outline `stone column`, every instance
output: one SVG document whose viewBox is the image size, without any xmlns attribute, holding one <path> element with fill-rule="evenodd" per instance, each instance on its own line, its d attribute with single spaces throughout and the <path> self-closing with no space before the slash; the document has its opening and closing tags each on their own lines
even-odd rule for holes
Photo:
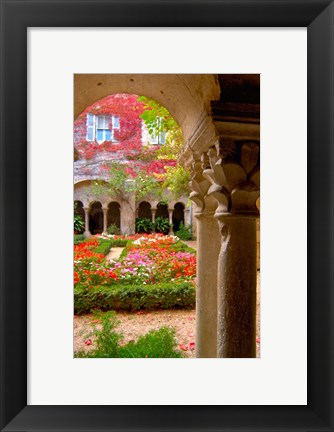
<svg viewBox="0 0 334 432">
<path fill-rule="evenodd" d="M 218 326 L 217 349 L 218 357 L 231 358 L 251 358 L 256 357 L 256 279 L 257 275 L 256 266 L 256 216 L 226 214 L 217 217 L 221 234 L 221 248 L 219 256 L 218 273 L 218 293 L 217 298 Z"/>
<path fill-rule="evenodd" d="M 155 219 L 156 211 L 158 209 L 154 208 L 151 208 L 152 220 L 153 223 L 155 223 Z"/>
<path fill-rule="evenodd" d="M 172 234 L 173 232 L 173 225 L 172 221 L 173 209 L 168 209 L 169 215 L 169 222 L 170 226 L 169 233 Z"/>
<path fill-rule="evenodd" d="M 85 226 L 84 237 L 87 238 L 91 236 L 91 234 L 89 230 L 89 215 L 90 209 L 89 207 L 85 207 L 84 209 L 85 215 Z"/>
<path fill-rule="evenodd" d="M 189 226 L 190 224 L 190 210 L 189 208 L 185 208 L 184 211 L 184 224 L 185 226 Z"/>
<path fill-rule="evenodd" d="M 106 234 L 107 232 L 107 228 L 108 228 L 107 224 L 108 208 L 104 207 L 102 208 L 103 212 L 103 233 Z"/>
<path fill-rule="evenodd" d="M 256 202 L 259 196 L 259 143 L 243 143 L 231 142 L 220 142 L 207 152 L 210 162 L 210 167 L 203 171 L 203 176 L 210 181 L 211 185 L 206 194 L 216 200 L 217 204 L 215 215 L 218 221 L 221 238 L 221 245 L 218 264 L 217 307 L 217 356 L 231 358 L 249 358 L 256 357 L 256 223 L 258 213 Z"/>
<path fill-rule="evenodd" d="M 191 190 L 190 198 L 195 204 L 194 214 L 197 222 L 197 259 L 196 292 L 196 357 L 203 358 L 213 358 L 217 357 L 217 269 L 220 246 L 220 235 L 217 221 L 214 216 L 215 209 L 217 206 L 215 200 L 207 195 L 208 190 L 210 183 L 203 175 L 204 170 L 208 164 L 208 158 L 204 155 L 200 161 L 199 157 L 194 159 L 192 167 L 192 176 L 190 184 Z"/>
<path fill-rule="evenodd" d="M 196 277 L 197 281 L 196 306 L 196 342 L 195 346 L 196 352 L 196 357 L 203 358 L 213 358 L 217 357 L 217 268 L 220 245 L 220 238 L 218 224 L 212 212 L 208 214 L 195 214 L 197 222 L 197 273 Z"/>
</svg>

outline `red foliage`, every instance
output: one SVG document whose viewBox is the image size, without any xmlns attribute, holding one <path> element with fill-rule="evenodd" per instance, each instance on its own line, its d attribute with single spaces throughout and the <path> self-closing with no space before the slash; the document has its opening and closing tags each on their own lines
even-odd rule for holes
<svg viewBox="0 0 334 432">
<path fill-rule="evenodd" d="M 176 166 L 176 160 L 157 160 L 156 153 L 159 147 L 155 146 L 142 147 L 142 120 L 140 117 L 144 108 L 144 104 L 138 101 L 138 95 L 120 94 L 108 96 L 93 104 L 85 109 L 74 122 L 74 145 L 81 159 L 88 160 L 93 159 L 99 156 L 108 155 L 108 160 L 113 159 L 117 161 L 121 160 L 126 163 L 126 173 L 132 178 L 136 177 L 138 171 L 145 171 L 148 175 L 159 174 L 165 174 L 165 166 Z M 105 141 L 100 144 L 94 141 L 87 141 L 86 136 L 86 128 L 87 114 L 101 115 L 112 116 L 119 116 L 120 120 L 120 129 L 114 129 L 114 141 Z M 108 165 L 101 163 L 100 167 L 101 173 L 109 170 Z M 85 167 L 83 167 L 81 172 L 85 172 Z M 88 174 L 89 168 L 86 169 Z"/>
</svg>

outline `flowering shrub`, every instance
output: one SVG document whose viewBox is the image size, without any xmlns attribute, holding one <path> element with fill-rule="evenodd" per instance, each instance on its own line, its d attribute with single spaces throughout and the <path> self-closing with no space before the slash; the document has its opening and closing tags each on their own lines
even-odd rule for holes
<svg viewBox="0 0 334 432">
<path fill-rule="evenodd" d="M 74 275 L 74 282 L 81 304 L 77 309 L 83 311 L 90 310 L 92 302 L 103 308 L 104 302 L 116 308 L 129 310 L 144 307 L 150 308 L 161 307 L 188 307 L 194 305 L 195 291 L 196 260 L 194 252 L 179 250 L 185 247 L 176 236 L 165 236 L 161 234 L 153 234 L 149 235 L 136 235 L 127 237 L 127 245 L 118 261 L 107 260 L 103 254 L 97 252 L 101 246 L 101 242 L 112 242 L 104 237 L 111 237 L 115 238 L 121 236 L 106 236 L 95 238 L 75 246 Z M 87 295 L 90 300 L 86 305 Z"/>
<path fill-rule="evenodd" d="M 92 238 L 87 241 L 74 246 L 74 284 L 82 283 L 90 286 L 98 284 L 102 285 L 107 283 L 111 280 L 117 280 L 117 275 L 112 270 L 107 268 L 105 264 L 105 254 L 109 251 L 110 247 L 108 248 L 96 238 Z M 99 249 L 105 253 L 98 253 Z"/>
</svg>

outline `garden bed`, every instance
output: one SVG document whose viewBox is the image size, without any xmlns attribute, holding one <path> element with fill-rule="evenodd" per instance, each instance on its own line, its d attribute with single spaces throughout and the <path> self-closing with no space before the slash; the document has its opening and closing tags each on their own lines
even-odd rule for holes
<svg viewBox="0 0 334 432">
<path fill-rule="evenodd" d="M 94 310 L 120 310 L 127 311 L 175 308 L 195 308 L 195 286 L 196 264 L 195 251 L 179 241 L 178 237 L 153 234 L 152 235 L 136 236 L 124 238 L 94 238 L 75 246 L 74 273 L 74 309 L 77 314 L 87 313 Z M 108 260 L 105 256 L 116 242 L 126 244 L 119 260 Z"/>
</svg>

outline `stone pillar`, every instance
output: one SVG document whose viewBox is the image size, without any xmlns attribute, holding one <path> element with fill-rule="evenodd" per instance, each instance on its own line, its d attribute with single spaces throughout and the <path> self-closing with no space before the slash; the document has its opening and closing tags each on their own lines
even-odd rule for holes
<svg viewBox="0 0 334 432">
<path fill-rule="evenodd" d="M 187 206 L 184 210 L 184 224 L 185 226 L 189 226 L 190 224 L 190 210 Z"/>
<path fill-rule="evenodd" d="M 194 214 L 197 222 L 197 259 L 196 292 L 196 357 L 203 358 L 213 358 L 217 357 L 217 271 L 218 259 L 220 248 L 220 235 L 217 221 L 214 216 L 216 206 L 216 200 L 207 195 L 210 183 L 203 175 L 203 173 L 208 164 L 208 158 L 196 156 L 192 165 L 192 176 L 190 184 L 191 190 L 190 198 L 195 204 Z"/>
<path fill-rule="evenodd" d="M 169 233 L 172 234 L 173 232 L 173 223 L 172 221 L 173 209 L 168 209 L 169 215 L 169 222 L 170 226 Z"/>
<path fill-rule="evenodd" d="M 197 273 L 196 277 L 197 281 L 196 306 L 196 342 L 195 346 L 196 352 L 196 357 L 203 358 L 213 358 L 217 357 L 217 270 L 218 258 L 220 247 L 220 238 L 218 224 L 212 213 L 207 215 L 203 214 L 195 214 L 197 222 Z"/>
<path fill-rule="evenodd" d="M 125 194 L 123 198 L 121 205 L 121 217 L 120 224 L 121 222 L 120 230 L 121 228 L 121 233 L 127 235 L 131 235 L 135 233 L 135 219 L 136 211 L 135 200 L 135 196 L 134 192 Z"/>
<path fill-rule="evenodd" d="M 151 208 L 152 220 L 153 223 L 155 223 L 155 219 L 156 211 L 158 209 L 154 208 Z"/>
<path fill-rule="evenodd" d="M 107 224 L 108 208 L 103 207 L 102 209 L 103 211 L 103 233 L 106 234 L 107 232 L 107 228 L 108 228 Z"/>
<path fill-rule="evenodd" d="M 217 303 L 217 356 L 231 358 L 249 358 L 256 357 L 256 221 L 258 214 L 256 203 L 259 196 L 259 144 L 255 142 L 242 142 L 224 141 L 209 149 L 207 155 L 211 164 L 203 171 L 203 175 L 211 184 L 206 195 L 216 200 L 217 204 L 215 215 L 218 221 L 221 240 L 218 267 Z"/>
<path fill-rule="evenodd" d="M 89 207 L 85 207 L 84 209 L 85 215 L 85 226 L 84 237 L 87 238 L 91 236 L 91 234 L 89 230 L 89 215 L 90 209 Z"/>
<path fill-rule="evenodd" d="M 221 236 L 221 248 L 219 256 L 218 273 L 218 291 L 217 300 L 218 324 L 217 351 L 218 357 L 231 358 L 251 358 L 256 357 L 256 279 L 257 275 L 256 266 L 256 217 L 252 215 L 231 214 L 217 216 Z"/>
</svg>

